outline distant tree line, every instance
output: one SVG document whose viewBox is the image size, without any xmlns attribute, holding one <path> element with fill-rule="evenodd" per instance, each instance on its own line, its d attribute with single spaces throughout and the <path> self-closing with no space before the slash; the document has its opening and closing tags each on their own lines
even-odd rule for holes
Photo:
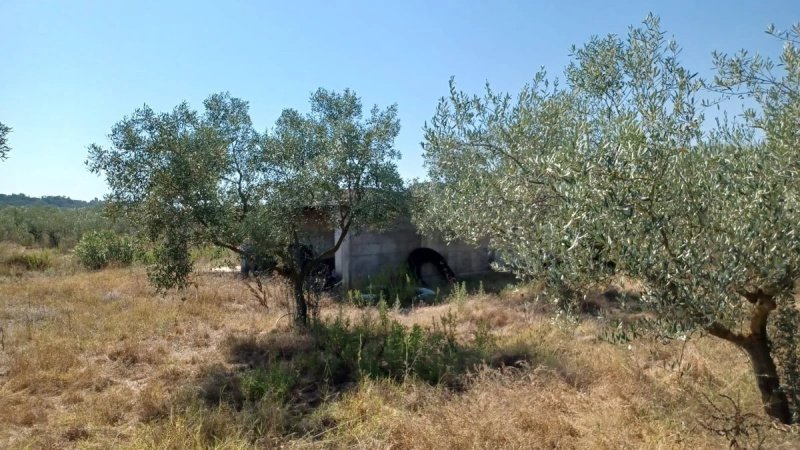
<svg viewBox="0 0 800 450">
<path fill-rule="evenodd" d="M 0 206 L 0 241 L 31 247 L 56 248 L 64 250 L 72 249 L 80 240 L 84 234 L 95 231 L 111 231 L 117 234 L 132 234 L 133 229 L 127 221 L 121 219 L 112 220 L 105 216 L 103 210 L 99 205 L 79 208 L 74 207 L 40 206 Z"/>
<path fill-rule="evenodd" d="M 90 201 L 77 200 L 64 196 L 52 196 L 32 197 L 21 193 L 19 194 L 0 194 L 0 206 L 50 206 L 66 208 L 80 208 L 99 205 L 103 202 L 97 199 Z"/>
</svg>

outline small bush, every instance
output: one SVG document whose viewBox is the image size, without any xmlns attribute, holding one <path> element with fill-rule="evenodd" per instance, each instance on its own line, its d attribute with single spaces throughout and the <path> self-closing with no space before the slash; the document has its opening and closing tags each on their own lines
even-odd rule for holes
<svg viewBox="0 0 800 450">
<path fill-rule="evenodd" d="M 199 263 L 215 265 L 221 265 L 230 263 L 231 260 L 238 259 L 238 255 L 236 255 L 231 251 L 227 249 L 214 246 L 203 246 L 199 247 L 196 247 L 191 250 L 191 260 L 195 263 Z"/>
<path fill-rule="evenodd" d="M 108 231 L 102 232 L 92 232 L 85 235 L 78 244 L 75 249 L 75 254 L 82 265 L 90 269 L 96 270 L 111 266 L 127 266 L 133 263 L 137 252 L 136 246 L 131 238 L 118 236 L 113 233 Z"/>
<path fill-rule="evenodd" d="M 469 296 L 468 290 L 465 282 L 455 283 L 448 297 L 448 301 L 456 304 L 460 307 L 464 306 Z M 481 287 L 482 290 L 482 284 Z"/>
<path fill-rule="evenodd" d="M 354 321 L 340 314 L 333 318 L 316 320 L 301 334 L 274 333 L 265 340 L 249 337 L 231 339 L 225 344 L 231 361 L 246 367 L 237 372 L 221 370 L 203 378 L 202 391 L 207 404 L 214 405 L 224 402 L 238 408 L 246 408 L 261 402 L 298 407 L 300 411 L 316 405 L 323 399 L 365 379 L 389 379 L 400 382 L 411 379 L 455 389 L 463 388 L 470 372 L 481 364 L 491 364 L 498 347 L 487 327 L 479 327 L 471 341 L 461 343 L 456 338 L 456 317 L 451 312 L 432 322 L 430 327 L 415 325 L 408 327 L 389 317 L 387 304 L 382 301 L 378 304 L 379 315 L 365 314 Z"/>
<path fill-rule="evenodd" d="M 356 379 L 361 377 L 402 379 L 411 376 L 432 384 L 458 384 L 461 376 L 473 367 L 485 361 L 493 346 L 488 338 L 481 340 L 478 346 L 463 346 L 456 341 L 455 316 L 450 313 L 432 323 L 432 328 L 424 328 L 418 325 L 408 328 L 389 318 L 385 302 L 380 301 L 380 318 L 377 323 L 366 320 L 355 324 L 340 316 L 329 322 L 321 322 L 314 325 L 312 331 L 326 369 L 333 378 L 339 377 Z"/>
<path fill-rule="evenodd" d="M 151 249 L 146 249 L 141 246 L 137 246 L 137 251 L 135 255 L 135 261 L 145 265 L 152 265 L 156 263 L 157 257 L 155 251 Z"/>
<path fill-rule="evenodd" d="M 346 292 L 349 302 L 359 307 L 376 305 L 379 301 L 383 300 L 392 305 L 407 307 L 419 302 L 419 291 L 420 285 L 405 268 L 391 268 L 382 271 L 373 276 L 369 277 L 368 281 L 359 289 Z M 435 303 L 439 300 L 438 295 L 431 301 Z"/>
<path fill-rule="evenodd" d="M 31 271 L 43 271 L 53 266 L 53 259 L 51 253 L 44 251 L 37 251 L 35 252 L 28 252 L 12 255 L 8 261 L 8 264 L 21 267 L 26 270 Z"/>
<path fill-rule="evenodd" d="M 284 400 L 295 383 L 291 372 L 279 365 L 275 365 L 265 368 L 258 368 L 244 373 L 241 377 L 241 387 L 244 395 L 247 400 L 255 401 L 260 400 L 269 394 L 274 395 L 277 399 Z"/>
</svg>

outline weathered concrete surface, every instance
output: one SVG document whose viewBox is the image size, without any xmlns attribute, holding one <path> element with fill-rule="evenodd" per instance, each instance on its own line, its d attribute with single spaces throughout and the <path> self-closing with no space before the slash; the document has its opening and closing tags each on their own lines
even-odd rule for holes
<svg viewBox="0 0 800 450">
<path fill-rule="evenodd" d="M 371 231 L 367 230 L 347 235 L 335 257 L 336 270 L 342 277 L 343 287 L 351 288 L 384 271 L 406 270 L 408 257 L 412 250 L 421 247 L 431 248 L 444 256 L 449 265 L 458 276 L 488 272 L 490 268 L 489 250 L 484 246 L 475 248 L 463 243 L 446 243 L 440 238 L 420 235 L 409 220 L 400 220 L 396 225 L 384 231 Z M 431 267 L 423 267 L 423 276 L 439 276 Z M 338 229 L 335 234 L 336 239 L 340 236 Z"/>
<path fill-rule="evenodd" d="M 308 209 L 304 213 L 303 221 L 300 227 L 300 241 L 311 246 L 312 252 L 317 255 L 333 247 L 335 243 L 334 238 L 335 233 L 329 226 L 321 210 Z"/>
</svg>

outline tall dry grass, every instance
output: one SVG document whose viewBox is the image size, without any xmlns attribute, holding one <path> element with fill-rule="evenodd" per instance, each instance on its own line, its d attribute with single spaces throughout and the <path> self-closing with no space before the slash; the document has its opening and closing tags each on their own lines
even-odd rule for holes
<svg viewBox="0 0 800 450">
<path fill-rule="evenodd" d="M 268 395 L 251 401 L 243 397 L 242 374 L 251 369 L 247 359 L 233 354 L 232 341 L 254 353 L 264 341 L 278 349 L 279 358 L 312 358 L 313 342 L 291 330 L 280 300 L 289 293 L 276 286 L 269 289 L 277 305 L 268 310 L 259 305 L 245 285 L 228 274 L 197 276 L 196 286 L 181 295 L 155 296 L 141 268 L 87 272 L 74 269 L 0 275 L 0 448 L 350 448 L 727 448 L 734 439 L 741 447 L 800 448 L 798 431 L 774 426 L 764 419 L 746 356 L 726 343 L 702 337 L 686 341 L 640 337 L 623 346 L 604 342 L 601 322 L 588 316 L 576 321 L 552 319 L 547 306 L 532 302 L 535 295 L 523 288 L 508 289 L 499 295 L 473 295 L 450 304 L 388 312 L 403 325 L 428 327 L 445 317 L 455 318 L 454 332 L 464 347 L 488 333 L 494 347 L 484 365 L 463 376 L 458 386 L 433 384 L 416 379 L 362 378 L 323 392 L 298 392 L 291 401 Z M 375 308 L 363 310 L 327 301 L 323 308 L 323 317 L 344 316 L 354 321 L 379 316 Z M 736 436 L 722 432 L 738 419 L 741 426 Z"/>
</svg>

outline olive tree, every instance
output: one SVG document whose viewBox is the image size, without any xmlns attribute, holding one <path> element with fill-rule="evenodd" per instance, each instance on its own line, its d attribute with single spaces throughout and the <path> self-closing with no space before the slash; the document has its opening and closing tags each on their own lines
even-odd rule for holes
<svg viewBox="0 0 800 450">
<path fill-rule="evenodd" d="M 573 48 L 564 85 L 541 72 L 514 98 L 488 89 L 482 97 L 459 92 L 451 81 L 450 96 L 442 99 L 426 131 L 423 147 L 430 180 L 420 188 L 427 208 L 415 218 L 423 229 L 438 230 L 448 237 L 476 241 L 486 238 L 508 266 L 523 277 L 547 276 L 554 295 L 565 306 L 579 302 L 581 289 L 612 277 L 612 268 L 644 282 L 643 303 L 658 314 L 657 324 L 670 333 L 701 329 L 738 346 L 748 353 L 767 414 L 783 422 L 791 422 L 790 406 L 775 363 L 767 333 L 768 318 L 779 303 L 794 306 L 793 289 L 800 267 L 800 239 L 794 231 L 799 220 L 796 117 L 785 116 L 799 107 L 797 101 L 784 96 L 775 118 L 766 113 L 762 122 L 783 121 L 779 132 L 764 126 L 765 138 L 749 127 L 725 124 L 703 131 L 703 117 L 696 99 L 704 83 L 678 62 L 679 47 L 662 32 L 657 18 L 650 16 L 641 27 L 631 27 L 627 36 L 594 37 L 581 48 Z M 796 86 L 800 78 L 790 70 L 780 84 Z M 795 337 L 797 328 L 787 327 Z"/>
<path fill-rule="evenodd" d="M 319 262 L 334 255 L 349 232 L 362 227 L 375 227 L 387 223 L 403 209 L 404 189 L 394 163 L 400 156 L 392 144 L 399 131 L 396 105 L 383 109 L 375 107 L 365 116 L 360 99 L 349 89 L 340 94 L 320 89 L 311 95 L 311 111 L 306 115 L 292 109 L 284 110 L 273 128 L 261 133 L 253 129 L 246 102 L 223 93 L 212 95 L 204 103 L 205 111 L 199 114 L 184 103 L 167 113 L 156 113 L 146 105 L 113 127 L 109 146 L 90 145 L 88 164 L 91 171 L 104 174 L 110 189 L 107 200 L 113 213 L 127 215 L 140 225 L 157 246 L 155 265 L 150 270 L 151 281 L 159 288 L 186 287 L 193 267 L 188 252 L 193 246 L 211 244 L 242 254 L 246 243 L 280 264 L 294 288 L 296 322 L 306 324 L 308 315 L 303 283 Z M 303 225 L 311 209 L 319 226 L 339 230 L 334 241 L 324 248 L 315 248 Z"/>
<path fill-rule="evenodd" d="M 777 175 L 778 181 L 772 187 L 778 191 L 796 188 L 796 173 L 800 160 L 800 52 L 800 23 L 796 23 L 789 31 L 778 31 L 771 25 L 766 32 L 784 43 L 778 63 L 758 55 L 751 55 L 744 50 L 731 57 L 715 52 L 713 58 L 719 72 L 710 88 L 727 96 L 752 98 L 757 107 L 745 109 L 745 126 L 758 130 L 764 136 L 763 145 L 781 170 Z M 779 361 L 785 388 L 793 409 L 794 422 L 800 421 L 800 332 L 800 307 L 788 297 L 777 303 L 777 315 L 774 328 L 773 347 Z M 793 239 L 796 217 L 789 215 L 784 220 L 792 221 L 783 224 L 784 229 Z M 784 195 L 778 195 L 775 201 L 784 202 Z M 794 267 L 795 263 L 790 258 L 785 263 Z M 778 241 L 777 246 L 787 241 Z M 783 205 L 775 207 L 779 211 Z"/>
<path fill-rule="evenodd" d="M 10 148 L 8 145 L 7 136 L 11 132 L 11 128 L 7 126 L 0 122 L 0 161 L 7 159 Z"/>
</svg>

